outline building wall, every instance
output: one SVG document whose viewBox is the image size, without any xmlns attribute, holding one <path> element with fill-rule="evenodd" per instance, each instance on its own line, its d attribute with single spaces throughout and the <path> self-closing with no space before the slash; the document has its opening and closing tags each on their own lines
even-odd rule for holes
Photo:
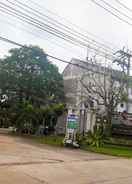
<svg viewBox="0 0 132 184">
<path fill-rule="evenodd" d="M 106 68 L 100 66 L 94 65 L 93 65 L 90 63 L 82 61 L 75 59 L 74 58 L 71 62 L 82 66 L 88 69 L 88 70 L 83 69 L 76 66 L 74 66 L 70 64 L 66 67 L 63 73 L 64 83 L 64 88 L 66 97 L 67 107 L 70 109 L 76 109 L 76 113 L 79 114 L 79 130 L 82 132 L 84 128 L 87 132 L 91 127 L 91 113 L 88 108 L 87 110 L 84 106 L 84 100 L 85 102 L 88 97 L 88 94 L 86 90 L 82 85 L 80 81 L 82 77 L 82 76 L 86 75 L 85 79 L 84 80 L 85 85 L 87 85 L 87 83 L 91 82 L 93 83 L 90 76 L 86 74 L 91 73 L 87 70 L 92 71 L 90 70 L 94 71 L 94 78 L 98 81 L 98 85 L 103 85 L 104 83 L 104 72 L 107 72 L 106 83 L 106 91 L 110 86 L 110 80 L 111 75 L 109 75 L 109 70 Z M 99 111 L 98 111 L 100 114 L 105 113 L 105 107 L 97 104 L 98 103 L 94 102 L 95 108 L 99 108 Z M 120 103 L 116 109 L 116 111 L 121 112 L 127 109 L 127 105 L 126 103 L 122 103 L 124 104 L 122 108 Z M 129 113 L 132 113 L 132 91 L 130 88 L 129 93 L 129 99 L 131 99 L 131 101 L 129 104 Z M 120 79 L 120 75 L 119 71 L 113 71 L 114 78 L 118 76 Z M 99 96 L 94 94 L 93 96 L 92 94 L 90 95 L 95 97 L 94 98 L 101 100 Z M 117 82 L 116 84 L 118 87 L 119 82 Z M 92 122 L 92 127 L 94 123 L 95 122 Z M 94 119 L 93 121 L 95 121 L 95 116 Z M 89 110 L 88 111 L 88 112 L 85 111 Z"/>
<path fill-rule="evenodd" d="M 89 73 L 87 70 L 83 69 L 80 68 L 72 65 L 68 65 L 64 71 L 63 73 L 64 81 L 64 86 L 66 98 L 67 104 L 68 106 L 72 106 L 76 107 L 81 108 L 81 106 L 82 102 L 87 100 L 88 96 L 88 92 L 87 92 L 86 88 L 83 87 L 80 81 L 82 77 L 82 76 L 86 76 L 85 77 L 83 81 L 84 81 L 85 85 L 89 83 L 91 81 L 92 84 L 93 82 L 92 77 L 91 77 L 87 74 Z M 83 66 L 88 68 L 90 70 L 88 71 L 94 70 L 95 72 L 94 74 L 96 79 L 98 79 L 98 83 L 103 85 L 104 79 L 103 80 L 103 75 L 99 71 L 103 68 L 99 67 L 98 69 L 96 65 L 95 69 L 90 63 L 83 62 L 79 63 L 77 62 L 81 62 L 77 60 L 73 60 L 72 62 L 78 64 L 80 64 L 82 67 L 82 63 L 84 64 Z M 97 94 L 97 96 L 94 95 L 94 98 L 98 99 L 100 98 Z M 106 80 L 106 86 L 109 86 L 108 80 Z M 97 107 L 97 103 L 95 102 L 94 103 Z M 103 105 L 102 108 L 100 105 L 100 108 L 104 109 Z M 93 96 L 92 93 L 91 96 Z M 108 77 L 109 79 L 109 76 Z"/>
<path fill-rule="evenodd" d="M 87 92 L 80 82 L 81 78 L 83 75 L 87 75 L 87 70 L 83 69 L 73 65 L 69 64 L 66 68 L 63 73 L 64 80 L 65 92 L 67 100 L 67 104 L 72 106 L 72 105 L 78 108 L 82 101 L 86 100 L 88 92 L 87 94 Z M 99 86 L 101 83 L 102 85 L 104 81 L 103 74 L 104 70 L 106 72 L 107 69 L 103 67 L 95 65 L 90 64 L 92 63 L 81 61 L 76 59 L 72 59 L 71 63 L 77 64 L 89 69 L 89 71 L 94 71 L 94 73 L 96 80 L 98 79 Z M 132 90 L 130 87 L 129 92 L 129 99 L 130 99 L 128 112 L 131 113 L 132 113 Z M 118 111 L 128 109 L 125 107 L 127 107 L 126 103 L 124 103 L 124 107 L 121 109 L 120 105 L 122 104 L 119 104 L 116 109 Z M 116 77 L 118 76 L 120 79 L 120 75 L 121 75 L 119 71 L 113 71 L 113 76 Z M 110 82 L 109 84 L 110 77 L 108 74 L 106 81 L 106 88 L 109 88 Z M 87 84 L 91 80 L 89 76 L 86 76 L 84 80 L 85 84 Z M 104 110 L 104 106 L 100 106 L 102 112 Z M 99 96 L 95 96 L 95 94 L 94 93 L 94 98 L 98 98 L 99 100 Z M 108 72 L 106 73 L 109 73 L 109 69 Z M 118 81 L 117 84 L 115 85 L 118 85 Z"/>
</svg>

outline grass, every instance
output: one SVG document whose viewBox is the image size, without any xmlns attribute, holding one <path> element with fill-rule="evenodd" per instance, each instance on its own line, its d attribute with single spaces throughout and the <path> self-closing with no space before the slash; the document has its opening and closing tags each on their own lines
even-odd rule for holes
<svg viewBox="0 0 132 184">
<path fill-rule="evenodd" d="M 60 136 L 50 135 L 46 136 L 32 136 L 32 139 L 38 142 L 46 144 L 55 145 L 62 146 L 63 141 L 64 137 Z"/>
<path fill-rule="evenodd" d="M 132 147 L 132 136 L 120 135 L 112 135 L 112 137 L 110 137 L 104 140 L 106 144 L 114 144 L 112 145 L 116 144 L 114 145 L 128 146 Z"/>
<path fill-rule="evenodd" d="M 116 156 L 130 158 L 132 158 L 132 147 L 128 146 L 117 145 L 109 144 L 104 144 L 103 147 L 99 147 L 99 148 L 89 146 L 85 144 L 81 146 L 80 149 L 87 151 L 89 151 L 97 153 L 106 154 Z M 62 141 L 63 143 L 64 136 L 53 135 L 41 136 L 32 135 L 22 134 L 18 134 L 14 133 L 11 135 L 15 136 L 19 136 L 25 138 L 27 138 L 39 143 L 53 145 L 58 146 L 62 146 Z"/>
<path fill-rule="evenodd" d="M 116 156 L 123 157 L 132 158 L 132 147 L 122 146 L 114 145 L 106 144 L 102 147 L 98 147 L 100 148 L 92 147 L 87 145 L 83 145 L 82 144 L 81 149 L 88 151 L 90 151 L 98 153 L 106 154 Z"/>
<path fill-rule="evenodd" d="M 11 135 L 18 136 L 25 138 L 30 139 L 36 142 L 44 144 L 55 145 L 62 146 L 63 142 L 64 136 L 51 135 L 41 136 L 32 135 L 24 134 L 18 134 L 14 133 Z"/>
</svg>

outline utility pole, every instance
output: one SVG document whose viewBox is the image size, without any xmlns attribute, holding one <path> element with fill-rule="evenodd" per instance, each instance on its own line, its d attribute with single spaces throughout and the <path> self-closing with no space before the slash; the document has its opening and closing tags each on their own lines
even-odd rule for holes
<svg viewBox="0 0 132 184">
<path fill-rule="evenodd" d="M 132 56 L 131 51 L 127 50 L 129 49 L 126 50 L 124 46 L 123 49 L 116 52 L 115 54 L 119 56 L 116 57 L 118 58 L 114 60 L 113 63 L 117 63 L 122 68 L 124 73 L 126 74 L 127 78 L 127 82 L 126 86 L 127 92 L 127 96 L 129 99 L 129 78 L 130 74 L 131 62 L 131 58 Z M 126 110 L 128 113 L 129 107 L 128 103 L 127 102 Z"/>
</svg>

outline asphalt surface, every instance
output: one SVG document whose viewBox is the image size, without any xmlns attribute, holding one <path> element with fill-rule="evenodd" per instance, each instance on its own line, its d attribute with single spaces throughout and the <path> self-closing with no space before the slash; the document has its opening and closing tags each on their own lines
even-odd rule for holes
<svg viewBox="0 0 132 184">
<path fill-rule="evenodd" d="M 99 154 L 95 154 L 90 152 L 81 151 L 81 150 L 61 148 L 57 147 L 44 145 L 40 144 L 24 139 L 0 134 L 0 184 L 132 184 L 132 159 L 127 159 Z"/>
</svg>

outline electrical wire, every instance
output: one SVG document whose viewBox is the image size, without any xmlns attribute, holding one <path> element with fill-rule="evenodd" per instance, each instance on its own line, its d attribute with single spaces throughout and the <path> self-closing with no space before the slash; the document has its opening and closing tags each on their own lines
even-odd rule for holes
<svg viewBox="0 0 132 184">
<path fill-rule="evenodd" d="M 117 18 L 121 21 L 129 25 L 130 26 L 132 26 L 132 23 L 131 23 L 123 18 L 122 18 L 115 13 L 114 13 L 110 10 L 99 3 L 94 0 L 89 0 L 91 1 L 95 4 L 103 9 L 112 15 Z"/>
<path fill-rule="evenodd" d="M 132 21 L 132 17 L 129 16 L 123 12 L 119 10 L 117 9 L 119 8 L 116 8 L 109 3 L 103 0 L 99 0 L 108 6 L 109 7 L 116 11 L 127 18 Z"/>
<path fill-rule="evenodd" d="M 86 70 L 88 71 L 91 69 L 88 69 L 88 68 L 78 64 L 74 63 L 68 61 L 54 56 L 49 54 L 45 54 L 45 56 L 46 56 L 53 59 L 60 61 L 64 63 L 74 65 L 75 66 Z M 0 40 L 14 45 L 25 48 L 29 49 L 30 48 L 25 45 L 19 43 L 11 40 L 3 37 L 1 36 L 0 35 Z M 81 62 L 86 63 L 86 62 L 78 60 Z"/>
<path fill-rule="evenodd" d="M 89 44 L 92 44 L 96 47 L 97 46 L 94 42 L 92 43 L 88 40 L 83 37 L 82 38 L 82 34 L 81 37 L 77 31 L 77 34 L 73 33 L 75 32 L 69 32 L 68 30 L 68 33 L 72 34 L 72 37 L 73 35 L 76 36 L 78 38 L 83 39 L 83 41 L 87 42 L 87 45 L 82 44 L 87 47 L 89 42 Z M 10 3 L 12 4 L 19 7 L 20 8 L 25 11 L 25 8 L 22 8 L 22 7 L 11 2 Z M 33 14 L 31 11 L 27 10 L 26 11 L 31 14 L 35 15 L 37 14 L 33 12 Z M 106 48 L 102 48 L 100 45 L 100 49 L 101 48 L 105 51 L 107 51 Z M 42 18 L 42 17 L 39 16 L 39 18 L 43 19 Z M 23 3 L 20 4 L 25 5 Z M 7 0 L 8 2 L 10 1 L 8 0 Z M 30 8 L 27 6 L 26 6 L 26 7 Z M 38 13 L 41 14 L 41 12 Z M 66 29 L 64 30 L 67 31 Z M 67 28 L 69 27 L 65 27 Z M 66 36 L 68 36 L 67 34 Z M 69 38 L 71 39 L 71 37 Z M 72 38 L 73 40 L 73 36 Z M 19 2 L 19 1 L 18 0 L 18 2 Z M 32 8 L 32 10 L 33 10 L 33 9 Z M 34 11 L 35 11 L 35 10 L 34 9 Z M 38 18 L 38 15 L 37 16 Z M 50 21 L 50 23 L 51 23 L 51 22 Z M 53 24 L 54 24 L 54 23 L 53 22 Z M 56 25 L 56 24 L 55 23 L 55 25 Z M 50 28 L 51 28 L 51 27 L 50 26 Z M 75 39 L 74 40 L 75 42 Z M 114 50 L 113 51 L 114 53 Z M 111 52 L 112 52 L 112 51 L 111 50 Z"/>
<path fill-rule="evenodd" d="M 120 1 L 119 0 L 115 0 L 116 2 L 126 9 L 130 12 L 132 13 L 132 9 L 127 6 Z"/>
<path fill-rule="evenodd" d="M 37 10 L 17 0 L 13 0 L 19 4 L 16 4 L 9 0 L 6 0 L 6 1 L 15 6 L 16 6 L 21 9 L 27 12 L 36 16 L 38 16 L 36 17 L 46 21 L 47 22 L 58 27 L 71 34 L 80 38 L 89 43 L 97 46 L 98 45 L 104 49 L 105 51 L 106 49 L 107 48 L 113 52 L 115 51 L 113 50 L 108 46 L 98 42 L 94 40 L 87 40 L 90 39 L 89 37 L 85 35 L 70 27 L 60 22 L 59 21 L 52 18 Z M 90 41 L 91 41 L 93 42 L 90 43 Z M 44 18 L 46 17 L 47 19 Z"/>
<path fill-rule="evenodd" d="M 42 30 L 43 26 L 47 26 L 50 30 L 50 31 L 48 30 L 43 29 L 44 31 L 48 31 L 47 32 L 56 36 L 62 39 L 62 37 L 63 35 L 63 39 L 67 40 L 65 41 L 71 41 L 72 39 L 72 45 L 74 41 L 75 42 L 85 47 L 87 47 L 87 44 L 79 40 L 68 35 L 61 32 L 61 38 L 60 36 L 60 31 L 58 36 L 58 30 L 57 30 L 50 26 L 46 25 L 42 22 L 37 20 L 38 19 L 33 18 L 30 16 L 27 17 L 27 14 L 24 13 L 22 14 L 21 15 L 19 14 L 23 12 L 17 10 L 17 11 L 13 8 L 4 4 L 5 3 L 0 3 L 4 6 L 4 10 L 8 11 L 8 15 L 9 13 L 9 12 L 14 14 L 17 15 L 17 19 L 18 17 L 18 16 L 25 19 L 25 20 L 28 24 L 30 20 L 30 25 L 32 21 L 32 25 L 36 26 L 36 24 L 38 28 L 41 28 Z M 97 49 L 92 47 L 91 49 L 95 50 L 97 52 L 98 50 Z M 107 53 L 100 51 L 104 54 L 105 54 Z M 57 31 L 55 32 L 54 33 L 53 31 Z M 1 8 L 3 8 L 2 5 Z M 28 23 L 27 21 L 28 19 Z M 53 32 L 51 33 L 51 32 L 51 31 Z M 38 26 L 39 24 L 39 27 Z"/>
<path fill-rule="evenodd" d="M 52 41 L 49 39 L 48 39 L 40 34 L 36 34 L 36 31 L 35 33 L 32 31 L 25 28 L 26 26 L 25 27 L 21 27 L 14 24 L 6 20 L 3 21 L 3 20 L 4 19 L 0 20 L 0 22 L 6 23 L 8 25 L 14 28 L 15 29 L 19 28 L 21 30 L 27 33 L 32 35 L 37 38 L 40 37 L 38 38 L 44 39 L 50 43 L 50 44 L 55 45 L 67 51 L 68 52 L 70 52 L 76 54 L 79 58 L 78 53 L 78 52 L 74 50 L 69 49 L 68 47 L 64 47 L 62 44 L 58 44 L 58 42 Z"/>
<path fill-rule="evenodd" d="M 73 40 L 66 39 L 65 37 L 62 37 L 51 30 L 45 28 L 40 24 L 37 23 L 37 21 L 32 21 L 31 19 L 17 13 L 11 10 L 8 10 L 8 9 L 4 7 L 4 9 L 1 5 L 0 7 L 1 8 L 0 11 L 1 11 L 7 14 L 8 15 L 10 15 L 17 18 L 18 19 L 24 22 L 25 24 L 25 22 L 39 29 L 55 36 L 57 36 L 57 37 L 69 42 L 74 45 L 78 46 L 81 44 L 77 44 L 73 42 Z"/>
<path fill-rule="evenodd" d="M 105 46 L 105 47 L 109 47 L 109 48 L 111 47 L 107 45 L 113 45 L 113 43 L 108 42 L 104 40 L 96 35 L 95 35 L 87 30 L 86 30 L 78 25 L 75 24 L 66 18 L 61 16 L 58 14 L 46 8 L 42 5 L 41 5 L 34 1 L 30 0 L 30 3 L 41 9 L 46 11 L 48 13 L 53 15 L 69 24 L 70 24 L 70 27 L 74 27 L 74 28 L 78 29 L 85 34 L 89 35 L 93 37 L 94 37 L 94 39 L 92 38 L 91 38 L 93 41 Z M 95 39 L 97 39 L 101 41 L 95 41 Z M 116 47 L 115 45 L 114 48 Z"/>
</svg>

